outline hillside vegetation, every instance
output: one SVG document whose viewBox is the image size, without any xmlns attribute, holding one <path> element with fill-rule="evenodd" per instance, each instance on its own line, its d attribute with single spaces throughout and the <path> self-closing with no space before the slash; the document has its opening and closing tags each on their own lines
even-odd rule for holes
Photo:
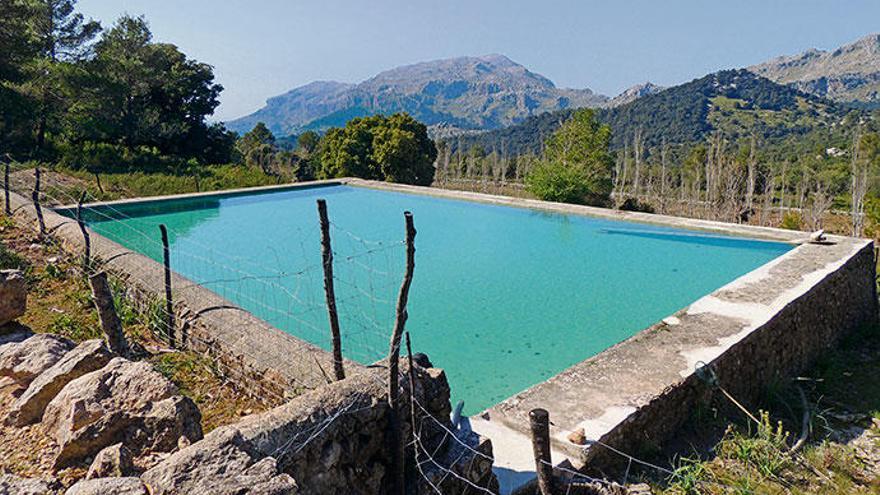
<svg viewBox="0 0 880 495">
<path fill-rule="evenodd" d="M 754 134 L 761 139 L 775 139 L 806 134 L 816 128 L 829 125 L 842 117 L 846 111 L 833 103 L 759 77 L 745 70 L 730 70 L 711 74 L 687 83 L 643 96 L 618 107 L 599 109 L 596 115 L 599 120 L 610 125 L 614 135 L 612 146 L 620 149 L 639 129 L 646 147 L 658 146 L 663 140 L 668 144 L 682 144 L 702 141 L 714 131 L 723 131 L 731 139 Z M 485 149 L 504 149 L 511 155 L 539 152 L 544 139 L 571 115 L 571 111 L 559 111 L 529 118 L 520 124 L 489 132 L 448 140 L 453 149 L 479 146 Z"/>
</svg>

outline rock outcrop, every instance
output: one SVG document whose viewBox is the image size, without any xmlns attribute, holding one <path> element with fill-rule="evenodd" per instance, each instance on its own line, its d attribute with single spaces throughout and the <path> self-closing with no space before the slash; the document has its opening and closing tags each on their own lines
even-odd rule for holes
<svg viewBox="0 0 880 495">
<path fill-rule="evenodd" d="M 23 478 L 9 474 L 0 474 L 0 494 L 5 495 L 44 495 L 51 492 L 54 482 L 33 478 Z"/>
<path fill-rule="evenodd" d="M 89 468 L 86 479 L 92 479 L 110 477 L 125 477 L 133 475 L 135 472 L 131 451 L 121 443 L 105 448 L 98 453 Z"/>
<path fill-rule="evenodd" d="M 191 400 L 180 395 L 174 385 L 145 362 L 131 362 L 121 358 L 114 358 L 103 368 L 86 374 L 68 383 L 48 405 L 43 416 L 43 425 L 61 447 L 55 462 L 56 467 L 63 467 L 79 459 L 94 455 L 105 447 L 123 442 L 135 456 L 150 452 L 169 452 L 175 449 L 182 435 L 194 442 L 202 437 L 199 410 Z"/>
<path fill-rule="evenodd" d="M 7 425 L 20 426 L 39 422 L 47 405 L 68 383 L 85 374 L 99 369 L 106 365 L 113 356 L 102 340 L 96 339 L 83 342 L 65 355 L 31 382 L 27 389 L 13 404 L 6 419 Z"/>
<path fill-rule="evenodd" d="M 74 347 L 74 343 L 63 337 L 47 334 L 36 334 L 24 340 L 0 345 L 0 377 L 6 377 L 11 379 L 19 386 L 23 388 L 27 387 L 33 379 L 56 363 L 70 350 Z"/>
<path fill-rule="evenodd" d="M 27 291 L 25 279 L 21 272 L 17 270 L 0 270 L 0 327 L 22 316 L 26 312 Z"/>
<path fill-rule="evenodd" d="M 110 478 L 105 478 L 86 480 L 80 481 L 69 488 L 64 495 L 149 495 L 149 492 L 140 479 L 135 477 L 112 477 Z"/>
<path fill-rule="evenodd" d="M 256 494 L 265 495 L 283 495 L 297 493 L 297 485 L 289 475 L 278 472 L 276 460 L 272 457 L 259 457 L 242 437 L 241 433 L 234 427 L 225 427 L 214 431 L 203 440 L 173 454 L 167 459 L 143 474 L 142 479 L 149 487 L 153 495 L 185 493 L 206 493 L 222 495 Z"/>
</svg>

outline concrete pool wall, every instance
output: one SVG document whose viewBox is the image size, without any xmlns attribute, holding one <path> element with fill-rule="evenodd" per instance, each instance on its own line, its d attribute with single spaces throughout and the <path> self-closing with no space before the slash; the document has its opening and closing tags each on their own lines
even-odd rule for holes
<svg viewBox="0 0 880 495">
<path fill-rule="evenodd" d="M 588 462 L 593 465 L 614 464 L 622 459 L 603 447 L 585 448 L 567 441 L 568 432 L 583 427 L 586 437 L 632 452 L 662 443 L 688 418 L 695 407 L 717 395 L 695 372 L 698 362 L 710 364 L 723 387 L 746 404 L 756 399 L 767 384 L 796 374 L 850 330 L 877 321 L 877 306 L 873 241 L 829 235 L 828 244 L 802 244 L 773 261 L 715 291 L 659 323 L 583 362 L 498 404 L 471 421 L 475 430 L 493 438 L 496 465 L 525 479 L 534 468 L 528 436 L 528 410 L 539 407 L 550 411 L 555 463 L 567 458 L 577 465 Z M 280 331 L 224 300 L 214 293 L 175 275 L 175 296 L 179 302 L 178 321 L 190 326 L 179 331 L 198 335 L 197 342 L 209 342 L 208 349 L 220 355 L 246 387 L 258 384 L 280 394 L 299 388 L 315 388 L 327 382 L 323 375 L 332 371 L 331 356 L 323 350 Z M 793 243 L 806 240 L 807 233 L 673 217 L 353 179 L 249 189 L 244 192 L 268 191 L 320 185 L 342 184 L 556 212 L 637 222 Z M 110 266 L 144 285 L 145 290 L 162 293 L 162 268 L 158 263 L 93 233 L 94 252 L 104 259 L 114 258 Z M 77 253 L 81 248 L 81 235 L 74 221 L 45 209 L 47 226 Z M 18 215 L 34 222 L 34 213 L 29 200 L 13 194 L 12 201 Z M 179 198 L 224 195 L 229 192 L 175 196 Z M 355 371 L 360 365 L 348 362 L 347 369 Z M 108 205 L 144 201 L 126 200 Z"/>
</svg>

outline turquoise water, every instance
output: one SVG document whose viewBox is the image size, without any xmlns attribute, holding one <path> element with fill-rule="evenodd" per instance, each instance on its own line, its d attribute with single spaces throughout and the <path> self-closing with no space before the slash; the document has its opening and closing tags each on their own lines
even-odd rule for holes
<svg viewBox="0 0 880 495">
<path fill-rule="evenodd" d="M 326 198 L 331 219 L 337 291 L 345 357 L 369 364 L 386 356 L 394 315 L 394 303 L 404 268 L 404 210 L 412 210 L 417 230 L 415 274 L 410 297 L 408 325 L 415 351 L 427 353 L 435 365 L 446 369 L 455 400 L 465 400 L 465 412 L 476 413 L 625 339 L 719 287 L 790 250 L 790 245 L 640 224 L 344 186 L 333 186 L 301 190 L 136 204 L 89 211 L 89 223 L 97 232 L 158 261 L 162 259 L 158 224 L 165 223 L 170 231 L 173 269 L 220 294 L 278 328 L 328 349 L 329 333 L 323 291 L 316 198 Z"/>
</svg>

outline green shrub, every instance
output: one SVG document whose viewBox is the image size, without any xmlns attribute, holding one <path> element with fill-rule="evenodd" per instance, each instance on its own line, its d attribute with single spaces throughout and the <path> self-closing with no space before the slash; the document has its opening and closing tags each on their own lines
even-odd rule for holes
<svg viewBox="0 0 880 495">
<path fill-rule="evenodd" d="M 76 342 L 97 338 L 101 338 L 102 334 L 100 330 L 94 325 L 86 324 L 66 314 L 58 314 L 53 319 L 48 326 L 47 332 L 57 334 L 67 337 Z"/>
<path fill-rule="evenodd" d="M 578 204 L 604 204 L 604 199 L 594 193 L 591 187 L 589 177 L 585 169 L 577 165 L 566 165 L 557 161 L 542 161 L 526 176 L 525 181 L 528 191 L 542 200 Z"/>
<path fill-rule="evenodd" d="M 793 230 L 801 230 L 802 222 L 802 218 L 798 213 L 792 212 L 787 212 L 783 217 L 780 227 L 784 229 Z"/>
</svg>

